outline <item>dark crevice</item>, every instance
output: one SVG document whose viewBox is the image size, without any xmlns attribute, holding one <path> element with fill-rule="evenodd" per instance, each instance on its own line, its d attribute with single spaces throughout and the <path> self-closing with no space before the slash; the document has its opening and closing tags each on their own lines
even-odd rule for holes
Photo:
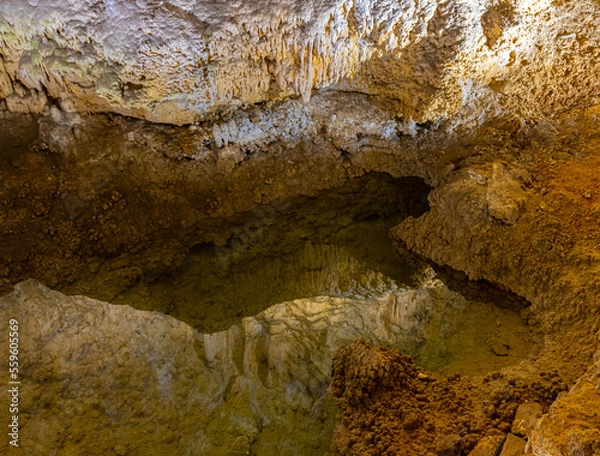
<svg viewBox="0 0 600 456">
<path fill-rule="evenodd" d="M 453 268 L 447 265 L 442 265 L 409 250 L 403 242 L 395 238 L 394 241 L 394 249 L 402 256 L 409 255 L 414 259 L 413 261 L 425 263 L 432 267 L 435 272 L 437 277 L 451 290 L 462 295 L 468 300 L 488 303 L 502 308 L 506 308 L 517 311 L 525 309 L 531 305 L 529 301 L 513 292 L 504 288 L 500 284 L 496 284 L 483 279 L 476 280 L 472 280 L 462 271 Z"/>
<path fill-rule="evenodd" d="M 419 129 L 420 128 L 427 130 L 431 130 L 434 124 L 434 122 L 430 120 L 426 121 L 421 123 L 417 122 L 416 125 Z"/>
</svg>

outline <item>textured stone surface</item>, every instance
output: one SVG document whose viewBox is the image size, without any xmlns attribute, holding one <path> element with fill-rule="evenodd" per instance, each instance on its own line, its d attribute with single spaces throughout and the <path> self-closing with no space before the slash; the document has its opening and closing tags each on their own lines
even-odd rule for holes
<svg viewBox="0 0 600 456">
<path fill-rule="evenodd" d="M 517 220 L 525 198 L 525 194 L 521 187 L 521 183 L 516 177 L 511 175 L 509 171 L 505 169 L 504 165 L 500 163 L 493 163 L 492 168 L 492 174 L 487 187 L 486 199 L 488 212 L 490 216 L 509 225 L 514 224 Z"/>
<path fill-rule="evenodd" d="M 431 211 L 417 219 L 409 218 L 394 230 L 393 236 L 406 242 L 408 246 L 438 262 L 466 272 L 471 279 L 485 278 L 511 290 L 531 301 L 539 312 L 551 305 L 565 303 L 562 319 L 577 318 L 579 312 L 588 311 L 595 315 L 598 310 L 595 290 L 599 287 L 595 261 L 588 268 L 580 269 L 580 262 L 598 248 L 595 239 L 588 243 L 587 228 L 578 231 L 569 219 L 573 213 L 589 210 L 589 205 L 581 207 L 576 204 L 581 195 L 561 193 L 565 205 L 548 210 L 544 200 L 556 194 L 546 196 L 540 184 L 522 183 L 520 191 L 524 212 L 512 227 L 490 215 L 487 186 L 479 183 L 470 176 L 475 173 L 482 176 L 493 174 L 495 167 L 494 162 L 476 170 L 461 169 L 451 175 L 446 182 L 430 194 Z M 583 170 L 595 165 L 595 157 L 576 164 Z M 584 303 L 584 295 L 589 296 L 585 308 L 575 307 L 576 302 Z M 465 249 L 453 250 L 448 246 L 462 244 Z M 561 173 L 570 173 L 573 168 L 561 167 Z M 526 169 L 514 169 L 513 174 L 527 173 Z M 586 185 L 576 177 L 572 177 L 578 185 Z M 547 321 L 549 327 L 557 321 Z M 590 218 L 590 224 L 598 222 Z M 587 322 L 593 324 L 594 319 Z"/>
<path fill-rule="evenodd" d="M 546 347 L 537 362 L 538 366 L 549 365 L 578 377 L 584 372 L 597 346 L 598 316 L 599 312 L 597 263 L 596 258 L 599 247 L 596 233 L 598 221 L 594 216 L 596 203 L 585 193 L 596 167 L 596 157 L 592 156 L 562 164 L 543 161 L 534 169 L 537 184 L 527 180 L 527 170 L 512 169 L 509 173 L 521 179 L 522 212 L 511 226 L 489 214 L 489 179 L 498 170 L 495 164 L 458 171 L 430 195 L 431 211 L 417 219 L 408 219 L 394 230 L 394 235 L 422 254 L 466 272 L 472 278 L 486 278 L 514 291 L 530 300 L 546 334 Z M 529 439 L 532 453 L 541 456 L 560 454 L 594 454 L 598 440 L 597 402 L 599 397 L 596 365 L 581 379 L 569 394 L 559 397 L 548 413 L 539 420 Z M 462 249 L 447 248 L 461 244 Z"/>
<path fill-rule="evenodd" d="M 550 408 L 549 412 L 540 419 L 530 436 L 531 450 L 535 456 L 549 456 L 567 454 L 571 455 L 594 456 L 600 453 L 600 363 L 597 361 L 569 392 L 561 394 L 557 400 Z"/>
<path fill-rule="evenodd" d="M 500 456 L 519 456 L 523 455 L 525 451 L 526 441 L 523 439 L 511 433 L 509 433 L 506 438 L 506 441 L 504 442 Z"/>
<path fill-rule="evenodd" d="M 494 456 L 510 426 L 518 405 L 537 397 L 546 404 L 552 402 L 551 386 L 535 377 L 503 375 L 496 373 L 483 378 L 455 375 L 443 377 L 427 375 L 398 350 L 385 347 L 370 347 L 362 339 L 342 347 L 336 351 L 333 364 L 333 378 L 330 389 L 341 411 L 332 448 L 335 454 L 345 455 L 398 454 L 417 456 L 433 454 L 444 455 L 469 455 Z M 513 435 L 508 447 L 525 441 Z"/>
<path fill-rule="evenodd" d="M 496 451 L 505 438 L 501 435 L 497 435 L 493 436 L 488 436 L 480 440 L 476 446 L 469 454 L 469 456 L 496 456 Z"/>
<path fill-rule="evenodd" d="M 153 0 L 96 2 L 90 0 L 45 2 L 12 0 L 0 4 L 0 41 L 3 50 L 0 62 L 0 94 L 12 112 L 42 112 L 50 97 L 68 111 L 116 112 L 149 120 L 179 124 L 190 123 L 243 105 L 300 96 L 307 102 L 313 89 L 336 88 L 383 96 L 393 101 L 395 115 L 422 122 L 455 116 L 464 128 L 474 126 L 505 111 L 523 120 L 552 116 L 558 111 L 597 101 L 599 93 L 593 75 L 598 74 L 598 5 L 595 1 L 572 2 L 526 1 L 486 2 L 462 2 L 361 0 L 290 0 L 274 3 L 265 0 L 250 3 L 185 0 L 158 2 Z"/>
<path fill-rule="evenodd" d="M 423 178 L 436 188 L 430 197 L 431 211 L 420 218 L 407 220 L 395 232 L 395 238 L 425 257 L 516 292 L 533 303 L 528 315 L 547 334 L 545 351 L 532 363 L 513 368 L 547 386 L 547 399 L 583 373 L 597 345 L 600 258 L 597 139 L 600 61 L 598 1 L 509 0 L 468 2 L 339 0 L 266 2 L 126 1 L 8 0 L 0 3 L 0 145 L 0 287 L 42 274 L 57 283 L 82 271 L 94 275 L 105 264 L 113 275 L 103 284 L 117 289 L 130 286 L 141 275 L 141 266 L 156 273 L 175 269 L 190 246 L 204 241 L 224 245 L 231 233 L 221 230 L 223 219 L 243 223 L 257 206 L 292 196 L 310 197 L 370 171 Z M 188 448 L 178 434 L 198 436 L 206 411 L 189 408 L 189 424 L 170 417 L 148 426 L 144 415 L 160 409 L 140 392 L 146 389 L 164 403 L 159 382 L 171 381 L 186 385 L 181 397 L 171 400 L 181 410 L 192 390 L 186 381 L 204 367 L 187 347 L 164 366 L 150 366 L 139 336 L 132 336 L 139 373 L 122 370 L 118 376 L 84 373 L 85 382 L 63 382 L 63 368 L 76 370 L 90 352 L 119 354 L 113 343 L 129 341 L 81 331 L 82 347 L 63 342 L 75 353 L 72 361 L 61 361 L 61 347 L 48 343 L 53 358 L 41 357 L 38 376 L 53 397 L 65 397 L 61 410 L 46 411 L 41 385 L 32 380 L 28 407 L 49 423 L 29 427 L 34 452 L 46 445 L 71 445 L 70 432 L 91 446 L 92 428 L 120 432 L 111 419 L 124 407 L 107 394 L 116 381 L 131 386 L 130 422 L 136 437 L 157 436 L 156 454 L 168 447 L 185 453 Z M 586 376 L 570 394 L 560 398 L 532 435 L 531 443 L 537 455 L 597 453 L 597 417 L 583 405 L 596 402 L 597 381 Z M 234 428 L 218 451 L 243 454 L 259 426 L 245 416 L 232 424 L 213 415 L 211 431 Z M 508 432 L 518 400 L 505 404 L 498 398 L 487 417 Z M 81 428 L 63 426 L 81 412 L 68 398 L 95 400 Z M 45 327 L 75 337 L 81 326 L 54 327 L 61 321 L 50 307 L 42 312 Z M 114 436 L 102 443 L 103 454 L 129 454 L 126 435 L 119 444 Z M 115 113 L 156 122 L 194 126 L 177 128 L 88 113 Z M 168 367 L 182 359 L 184 377 L 169 378 Z M 107 311 L 110 325 L 131 332 L 124 320 Z M 170 333 L 189 339 L 189 330 L 179 326 Z M 512 385 L 505 381 L 500 396 L 510 398 Z M 237 333 L 218 340 L 221 346 L 238 339 Z M 490 344 L 500 355 L 510 351 L 505 345 Z M 365 443 L 378 433 L 368 433 L 355 437 Z M 155 241 L 160 247 L 150 254 L 146 249 Z M 174 354 L 167 350 L 158 357 L 169 360 Z M 241 393 L 238 403 L 252 402 Z M 79 453 L 72 446 L 64 454 Z"/>
<path fill-rule="evenodd" d="M 542 408 L 540 404 L 536 403 L 526 403 L 519 406 L 517 410 L 511 431 L 514 434 L 523 437 L 528 437 L 530 432 L 534 427 L 542 414 Z"/>
<path fill-rule="evenodd" d="M 414 290 L 394 289 L 378 299 L 314 298 L 279 304 L 224 331 L 212 334 L 201 334 L 179 321 L 160 313 L 139 311 L 126 306 L 117 306 L 78 296 L 66 296 L 31 280 L 17 285 L 14 292 L 0 298 L 1 331 L 6 332 L 9 318 L 18 318 L 20 329 L 21 377 L 23 388 L 20 407 L 22 454 L 125 454 L 244 454 L 252 449 L 253 454 L 298 453 L 313 454 L 328 446 L 333 426 L 334 410 L 325 393 L 330 381 L 332 356 L 337 347 L 362 336 L 374 344 L 410 346 L 437 330 L 429 321 L 462 298 L 434 280 Z"/>
</svg>

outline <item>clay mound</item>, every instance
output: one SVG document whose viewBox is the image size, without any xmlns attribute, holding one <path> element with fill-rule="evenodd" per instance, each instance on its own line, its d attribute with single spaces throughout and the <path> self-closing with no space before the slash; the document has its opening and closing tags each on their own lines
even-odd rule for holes
<svg viewBox="0 0 600 456">
<path fill-rule="evenodd" d="M 478 436 L 470 436 L 470 429 L 475 418 L 469 410 L 473 408 L 470 399 L 454 390 L 451 381 L 439 382 L 415 365 L 411 358 L 394 349 L 368 346 L 364 340 L 358 340 L 336 351 L 333 364 L 334 374 L 331 391 L 343 413 L 343 423 L 347 434 L 345 439 L 339 438 L 337 452 L 356 454 L 390 454 L 423 455 L 447 447 L 448 451 L 439 454 L 460 454 L 462 447 L 470 447 L 479 440 Z"/>
<path fill-rule="evenodd" d="M 330 390 L 341 411 L 341 423 L 337 428 L 332 449 L 333 454 L 372 455 L 437 455 L 441 456 L 468 455 L 479 442 L 495 441 L 497 446 L 509 430 L 519 404 L 536 401 L 546 409 L 564 387 L 542 377 L 516 378 L 497 373 L 481 378 L 462 377 L 457 374 L 439 380 L 414 364 L 413 360 L 396 349 L 370 346 L 361 339 L 336 350 L 333 361 L 333 377 Z"/>
</svg>

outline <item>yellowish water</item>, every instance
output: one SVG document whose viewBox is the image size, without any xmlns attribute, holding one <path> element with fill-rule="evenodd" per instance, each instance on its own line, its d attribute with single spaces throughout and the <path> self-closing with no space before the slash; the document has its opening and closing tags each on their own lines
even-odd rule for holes
<svg viewBox="0 0 600 456">
<path fill-rule="evenodd" d="M 197 246 L 186 258 L 182 267 L 176 274 L 160 278 L 143 278 L 136 285 L 115 298 L 113 303 L 128 304 L 140 309 L 165 311 L 175 317 L 187 322 L 203 332 L 213 332 L 226 329 L 242 317 L 254 315 L 279 302 L 324 295 L 342 297 L 376 296 L 396 283 L 410 283 L 412 270 L 408 265 L 409 260 L 398 257 L 392 250 L 387 234 L 389 228 L 400 219 L 396 216 L 388 219 L 379 219 L 356 222 L 348 225 L 334 226 L 331 233 L 325 235 L 302 230 L 304 237 L 299 237 L 296 232 L 278 232 L 277 224 L 268 227 L 261 237 L 253 240 L 253 244 L 239 254 L 235 251 L 209 245 Z"/>
<path fill-rule="evenodd" d="M 197 328 L 201 332 L 210 333 L 227 329 L 244 317 L 255 315 L 276 303 L 319 296 L 349 297 L 355 299 L 370 299 L 401 288 L 418 288 L 423 275 L 431 272 L 431 268 L 413 257 L 400 258 L 393 250 L 387 235 L 389 228 L 400 220 L 397 215 L 354 222 L 341 221 L 338 226 L 330 222 L 330 232 L 310 232 L 310 227 L 294 224 L 296 231 L 288 229 L 282 232 L 277 223 L 273 223 L 245 249 L 230 253 L 227 264 L 223 260 L 224 248 L 207 245 L 198 246 L 187 256 L 181 269 L 175 274 L 160 279 L 144 278 L 133 287 L 116 297 L 112 302 L 128 304 L 140 309 L 165 311 Z M 389 345 L 402 349 L 424 368 L 441 373 L 484 374 L 519 362 L 540 348 L 541 339 L 520 315 L 524 308 L 512 305 L 499 306 L 485 299 L 469 300 L 457 294 L 450 299 L 445 296 L 452 293 L 446 290 L 443 298 L 448 300 L 430 309 L 426 308 L 413 318 L 422 320 L 422 330 L 407 335 L 401 343 L 390 341 Z"/>
<path fill-rule="evenodd" d="M 158 276 L 143 275 L 112 297 L 111 303 L 129 305 L 141 310 L 160 311 L 186 322 L 204 334 L 225 330 L 245 317 L 253 316 L 278 303 L 317 296 L 347 297 L 355 299 L 369 299 L 399 288 L 418 288 L 430 267 L 411 255 L 400 256 L 394 250 L 388 235 L 390 228 L 399 223 L 408 215 L 418 216 L 427 209 L 425 185 L 417 180 L 395 180 L 380 174 L 372 174 L 315 198 L 299 197 L 295 200 L 258 207 L 236 226 L 223 228 L 224 232 L 233 233 L 226 245 L 200 244 L 191 250 L 179 268 L 168 275 Z M 509 300 L 505 303 L 486 298 L 485 293 L 477 299 L 454 298 L 414 317 L 423 319 L 422 330 L 406 336 L 398 348 L 413 356 L 416 362 L 432 371 L 472 374 L 489 372 L 519 362 L 540 347 L 540 339 L 519 313 L 524 310 Z M 65 292 L 94 296 L 93 290 L 103 290 L 102 284 L 114 285 L 115 280 L 95 276 L 96 284 L 78 283 Z"/>
</svg>

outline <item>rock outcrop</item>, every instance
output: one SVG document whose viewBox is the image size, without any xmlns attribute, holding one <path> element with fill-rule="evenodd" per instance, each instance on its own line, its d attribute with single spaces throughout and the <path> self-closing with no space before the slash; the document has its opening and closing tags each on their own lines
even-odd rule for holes
<svg viewBox="0 0 600 456">
<path fill-rule="evenodd" d="M 549 412 L 538 421 L 530 436 L 531 450 L 535 456 L 549 456 L 558 454 L 579 455 L 595 455 L 600 453 L 600 365 L 597 361 L 568 393 L 562 393 L 550 408 Z"/>
<path fill-rule="evenodd" d="M 497 163 L 457 171 L 430 195 L 431 211 L 416 219 L 408 219 L 393 230 L 393 237 L 398 241 L 441 264 L 445 264 L 464 271 L 473 279 L 484 278 L 524 296 L 533 303 L 531 309 L 541 321 L 546 337 L 545 350 L 535 364 L 537 368 L 551 364 L 564 372 L 572 371 L 573 380 L 584 372 L 598 346 L 596 334 L 599 322 L 597 258 L 599 247 L 596 231 L 592 227 L 598 223 L 594 217 L 596 200 L 587 190 L 597 158 L 593 156 L 582 156 L 564 162 L 542 157 L 535 164 L 511 169 Z M 537 456 L 555 454 L 596 454 L 599 428 L 593 405 L 599 399 L 595 365 L 589 373 L 580 378 L 569 394 L 561 395 L 531 432 L 519 432 L 530 439 L 527 448 Z M 499 166 L 510 183 L 502 186 L 504 197 L 490 200 Z M 515 214 L 508 219 L 500 214 Z M 460 249 L 447 247 L 461 245 Z M 515 421 L 515 430 L 521 425 Z M 509 211 L 497 211 L 499 207 Z"/>
</svg>

